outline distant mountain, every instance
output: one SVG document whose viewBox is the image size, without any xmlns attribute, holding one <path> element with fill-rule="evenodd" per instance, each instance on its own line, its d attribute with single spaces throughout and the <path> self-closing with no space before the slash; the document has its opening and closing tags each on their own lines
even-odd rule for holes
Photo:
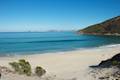
<svg viewBox="0 0 120 80">
<path fill-rule="evenodd" d="M 77 31 L 83 34 L 88 34 L 101 35 L 120 35 L 120 16 L 119 16 L 112 18 L 101 23 L 89 26 L 87 28 Z"/>
</svg>

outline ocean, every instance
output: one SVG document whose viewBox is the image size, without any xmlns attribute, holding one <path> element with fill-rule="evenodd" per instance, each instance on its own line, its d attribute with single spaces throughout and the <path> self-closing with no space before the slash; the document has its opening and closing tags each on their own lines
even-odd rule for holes
<svg viewBox="0 0 120 80">
<path fill-rule="evenodd" d="M 4 56 L 17 55 L 22 55 L 37 54 L 50 53 L 54 52 L 69 51 L 78 49 L 82 49 L 98 47 L 108 45 L 116 44 L 120 44 L 120 36 L 108 36 L 92 35 L 85 35 L 79 34 L 75 32 L 70 31 L 72 32 L 65 31 L 67 32 L 0 32 L 0 56 Z"/>
</svg>

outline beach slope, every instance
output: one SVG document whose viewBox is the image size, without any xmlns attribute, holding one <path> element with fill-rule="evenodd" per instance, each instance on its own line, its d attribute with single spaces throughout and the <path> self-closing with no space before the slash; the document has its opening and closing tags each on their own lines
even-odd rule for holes
<svg viewBox="0 0 120 80">
<path fill-rule="evenodd" d="M 0 64 L 1 66 L 5 66 L 10 67 L 8 63 L 14 61 L 16 61 L 20 59 L 25 59 L 29 61 L 32 66 L 32 67 L 34 71 L 35 66 L 39 65 L 43 67 L 47 72 L 42 78 L 41 80 L 95 80 L 89 75 L 89 71 L 91 70 L 89 66 L 93 65 L 97 65 L 98 64 L 103 60 L 107 59 L 120 52 L 120 45 L 111 45 L 113 46 L 108 46 L 95 48 L 89 49 L 83 49 L 72 51 L 65 52 L 49 53 L 44 54 L 26 55 L 22 56 L 6 57 L 1 57 L 0 60 Z M 40 80 L 40 78 L 36 76 L 26 77 L 28 76 L 13 74 L 9 74 L 10 73 L 6 74 L 2 74 L 2 80 Z"/>
</svg>

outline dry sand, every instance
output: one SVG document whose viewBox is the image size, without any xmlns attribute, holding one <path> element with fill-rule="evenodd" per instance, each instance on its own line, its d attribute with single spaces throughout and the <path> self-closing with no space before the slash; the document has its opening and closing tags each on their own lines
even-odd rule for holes
<svg viewBox="0 0 120 80">
<path fill-rule="evenodd" d="M 34 71 L 35 66 L 39 65 L 43 67 L 47 72 L 47 73 L 44 77 L 43 75 L 43 79 L 39 79 L 41 78 L 35 76 L 29 77 L 23 76 L 25 75 L 9 74 L 2 74 L 2 79 L 0 80 L 94 80 L 89 74 L 90 68 L 88 67 L 92 65 L 96 65 L 98 64 L 103 60 L 107 59 L 120 52 L 120 45 L 113 45 L 109 46 L 101 47 L 89 49 L 84 49 L 72 51 L 64 52 L 50 53 L 42 54 L 26 55 L 22 56 L 4 57 L 0 57 L 0 64 L 1 66 L 5 66 L 10 67 L 8 64 L 9 62 L 16 61 L 20 59 L 25 59 L 29 61 L 32 66 L 32 67 Z"/>
</svg>

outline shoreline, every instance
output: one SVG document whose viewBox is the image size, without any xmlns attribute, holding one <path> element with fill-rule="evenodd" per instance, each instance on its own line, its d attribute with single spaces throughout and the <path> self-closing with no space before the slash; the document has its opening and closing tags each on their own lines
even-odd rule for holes
<svg viewBox="0 0 120 80">
<path fill-rule="evenodd" d="M 78 50 L 63 52 L 52 53 L 40 54 L 26 55 L 20 56 L 4 57 L 0 57 L 0 66 L 4 66 L 11 67 L 8 64 L 9 62 L 16 61 L 20 59 L 24 59 L 30 62 L 31 65 L 33 69 L 38 65 L 42 66 L 47 72 L 46 76 L 51 76 L 55 78 L 54 80 L 70 80 L 74 78 L 76 78 L 78 80 L 95 80 L 93 79 L 89 79 L 92 78 L 88 75 L 88 71 L 90 70 L 89 66 L 93 65 L 97 65 L 98 64 L 103 60 L 107 59 L 120 52 L 120 44 L 118 44 L 116 45 L 103 46 L 99 47 L 90 49 Z M 21 80 L 20 76 L 14 76 L 15 79 L 14 79 L 8 75 L 7 76 L 6 78 L 10 78 L 6 80 Z M 40 79 L 35 79 L 35 77 L 28 79 L 31 80 L 38 80 Z M 28 77 L 24 77 L 23 80 L 26 80 L 27 78 Z"/>
<path fill-rule="evenodd" d="M 6 55 L 0 56 L 0 58 L 9 57 L 9 58 L 12 57 L 19 57 L 26 56 L 37 55 L 50 54 L 56 54 L 63 53 L 67 53 L 75 51 L 88 50 L 89 50 L 93 49 L 91 50 L 96 49 L 108 48 L 113 47 L 120 47 L 120 44 L 109 44 L 107 45 L 100 46 L 94 47 L 90 47 L 82 48 L 78 48 L 70 50 L 65 50 L 57 51 L 43 52 L 42 53 L 39 51 L 37 51 L 33 52 L 35 51 L 29 52 L 14 52 L 14 54 L 12 54 L 12 55 L 8 53 L 8 55 Z M 15 54 L 17 53 L 27 53 L 25 54 Z M 28 53 L 29 53 L 29 54 L 28 55 Z"/>
<path fill-rule="evenodd" d="M 105 36 L 120 36 L 120 33 L 112 33 L 114 34 L 110 33 L 90 33 L 78 32 L 80 34 L 85 35 L 83 34 L 88 35 L 92 35 Z"/>
</svg>

